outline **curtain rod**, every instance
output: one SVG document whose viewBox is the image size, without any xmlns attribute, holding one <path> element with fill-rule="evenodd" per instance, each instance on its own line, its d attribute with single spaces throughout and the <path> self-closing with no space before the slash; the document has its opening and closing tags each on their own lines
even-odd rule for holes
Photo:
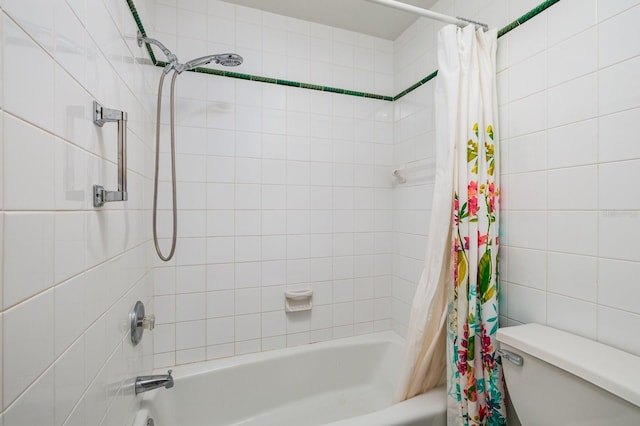
<svg viewBox="0 0 640 426">
<path fill-rule="evenodd" d="M 463 27 L 469 24 L 474 24 L 482 27 L 486 32 L 489 25 L 461 17 L 454 17 L 429 10 L 394 0 L 367 0 L 367 1 L 400 10 L 415 14 L 429 18 Z"/>
</svg>

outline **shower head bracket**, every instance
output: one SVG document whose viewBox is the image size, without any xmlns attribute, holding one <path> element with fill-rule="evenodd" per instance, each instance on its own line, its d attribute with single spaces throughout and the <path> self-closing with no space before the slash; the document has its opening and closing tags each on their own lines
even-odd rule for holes
<svg viewBox="0 0 640 426">
<path fill-rule="evenodd" d="M 155 39 L 143 36 L 139 30 L 137 33 L 137 42 L 139 47 L 142 47 L 143 43 L 146 43 L 157 46 L 165 55 L 167 58 L 167 63 L 174 64 L 178 63 L 177 56 L 173 53 L 160 42 Z"/>
</svg>

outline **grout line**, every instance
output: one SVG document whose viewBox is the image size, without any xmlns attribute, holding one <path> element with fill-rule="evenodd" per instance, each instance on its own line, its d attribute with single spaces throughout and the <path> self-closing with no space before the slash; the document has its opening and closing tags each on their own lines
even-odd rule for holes
<svg viewBox="0 0 640 426">
<path fill-rule="evenodd" d="M 596 116 L 595 120 L 596 132 L 595 167 L 596 173 L 596 206 L 598 210 L 595 227 L 596 244 L 595 279 L 595 328 L 594 333 L 596 341 L 601 341 L 601 337 L 599 332 L 600 318 L 600 286 L 599 279 L 600 275 L 601 253 L 601 244 L 600 237 L 602 212 L 604 211 L 601 206 L 600 176 L 601 166 L 600 149 L 601 145 L 600 134 L 600 125 L 602 114 L 600 110 L 600 89 L 601 69 L 600 46 L 601 41 L 600 37 L 601 25 L 598 6 L 596 8 L 596 23 L 595 28 L 597 44 L 596 54 L 596 72 L 595 76 L 596 82 L 596 103 Z"/>
</svg>

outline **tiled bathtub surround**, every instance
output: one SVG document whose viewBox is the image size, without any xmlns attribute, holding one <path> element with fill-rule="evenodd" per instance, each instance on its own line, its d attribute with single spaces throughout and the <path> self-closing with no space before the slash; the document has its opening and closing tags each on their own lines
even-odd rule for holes
<svg viewBox="0 0 640 426">
<path fill-rule="evenodd" d="M 0 196 L 1 277 L 2 385 L 0 424 L 95 425 L 128 425 L 136 403 L 129 390 L 134 376 L 152 369 L 152 338 L 133 349 L 123 322 L 136 299 L 151 303 L 152 281 L 148 227 L 149 219 L 148 174 L 152 150 L 147 81 L 155 78 L 156 72 L 133 61 L 142 54 L 131 38 L 137 29 L 123 1 L 92 1 L 90 6 L 84 2 L 56 0 L 31 1 L 3 0 L 0 4 L 0 82 L 0 170 L 3 175 Z M 116 127 L 100 129 L 92 123 L 91 111 L 93 99 L 111 107 L 129 111 L 129 203 L 112 204 L 100 210 L 92 209 L 90 188 L 96 182 L 115 187 Z M 145 1 L 138 6 L 146 13 Z"/>
<path fill-rule="evenodd" d="M 3 142 L 0 146 L 0 217 L 2 386 L 0 424 L 128 425 L 136 402 L 129 388 L 133 377 L 149 368 L 287 346 L 391 328 L 404 335 L 410 302 L 421 269 L 426 243 L 433 177 L 427 171 L 409 178 L 406 185 L 394 186 L 389 171 L 406 163 L 429 163 L 433 158 L 433 80 L 393 103 L 185 72 L 178 81 L 179 244 L 177 258 L 168 265 L 154 259 L 149 241 L 154 99 L 159 69 L 134 63 L 147 54 L 134 43 L 135 26 L 125 2 L 110 0 L 90 2 L 0 0 L 0 130 Z M 637 39 L 638 1 L 563 0 L 499 41 L 499 83 L 503 148 L 502 311 L 504 324 L 535 321 L 574 331 L 640 355 L 638 343 L 628 337 L 639 327 L 638 292 L 640 207 L 632 194 L 639 156 L 633 125 L 640 118 Z M 187 59 L 213 52 L 236 51 L 246 57 L 241 72 L 386 95 L 401 92 L 435 69 L 435 35 L 439 24 L 421 18 L 394 43 L 214 1 L 135 1 L 149 32 Z M 87 190 L 95 183 L 115 184 L 115 128 L 97 129 L 90 120 L 91 100 L 129 112 L 130 202 L 93 210 Z M 447 1 L 440 1 L 435 9 L 501 26 L 537 6 L 538 1 Z M 139 347 L 131 348 L 122 320 L 136 299 L 143 299 L 158 316 L 159 325 Z M 313 313 L 287 316 L 283 308 L 283 290 L 311 284 L 315 292 Z M 161 228 L 168 237 L 167 168 L 162 174 Z"/>
<path fill-rule="evenodd" d="M 393 107 L 391 102 L 196 73 L 183 73 L 178 79 L 177 118 L 178 242 L 176 258 L 167 264 L 156 260 L 154 275 L 156 312 L 158 320 L 155 336 L 156 367 L 278 348 L 391 328 L 391 294 Z M 370 91 L 391 92 L 391 42 L 214 1 L 204 7 L 157 4 L 157 27 L 146 32 L 178 47 L 178 56 L 184 60 L 214 52 L 237 52 L 246 58 L 242 66 L 229 70 Z M 312 312 L 284 313 L 284 290 L 312 286 L 314 306 Z M 160 225 L 162 237 L 170 236 L 168 164 L 168 140 L 164 138 Z M 385 80 L 384 88 L 375 84 Z"/>
<path fill-rule="evenodd" d="M 498 51 L 498 85 L 501 117 L 503 209 L 501 265 L 502 292 L 501 311 L 504 323 L 541 322 L 595 339 L 639 355 L 640 346 L 630 337 L 640 324 L 640 309 L 628 301 L 637 299 L 639 262 L 640 208 L 633 191 L 633 182 L 637 179 L 639 154 L 633 128 L 640 115 L 640 88 L 635 77 L 640 67 L 637 26 L 630 24 L 640 17 L 639 1 L 624 2 L 563 0 L 500 39 Z M 409 303 L 418 277 L 423 248 L 414 244 L 421 220 L 415 227 L 394 224 L 394 276 L 393 297 L 394 329 L 402 331 L 408 316 Z M 433 42 L 423 43 L 434 38 L 434 25 L 421 19 L 396 41 L 396 89 L 421 77 L 421 63 L 431 63 L 434 59 Z M 430 106 L 403 99 L 396 105 L 395 164 L 430 156 L 413 152 L 427 149 L 423 138 L 414 139 L 429 129 L 415 127 L 424 119 L 410 120 L 411 115 L 426 114 L 431 117 Z M 496 0 L 480 2 L 440 1 L 434 9 L 450 14 L 467 16 L 499 27 L 537 5 L 535 1 L 517 2 Z M 409 215 L 401 203 L 409 203 L 420 185 L 394 195 L 394 218 Z M 431 95 L 428 88 L 419 88 L 420 99 Z M 413 265 L 413 275 L 405 277 L 408 264 Z M 408 110 L 407 116 L 401 111 L 405 105 Z"/>
</svg>

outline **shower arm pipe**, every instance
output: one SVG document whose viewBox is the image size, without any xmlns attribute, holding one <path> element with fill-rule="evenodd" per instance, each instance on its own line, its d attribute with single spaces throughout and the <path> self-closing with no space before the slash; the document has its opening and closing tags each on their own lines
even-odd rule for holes
<svg viewBox="0 0 640 426">
<path fill-rule="evenodd" d="M 147 37 L 142 35 L 142 34 L 138 29 L 137 36 L 137 42 L 139 47 L 141 47 L 143 43 L 154 45 L 158 47 L 165 55 L 167 58 L 167 65 L 164 70 L 164 74 L 168 74 L 170 70 L 175 68 L 175 67 L 178 62 L 176 55 L 174 54 L 159 41 L 155 39 Z"/>
<path fill-rule="evenodd" d="M 474 24 L 482 27 L 486 32 L 488 29 L 488 25 L 486 24 L 460 17 L 455 17 L 436 12 L 426 9 L 394 0 L 367 0 L 367 1 L 407 12 L 425 17 L 447 23 L 456 25 L 460 27 L 463 27 L 469 24 Z"/>
</svg>

